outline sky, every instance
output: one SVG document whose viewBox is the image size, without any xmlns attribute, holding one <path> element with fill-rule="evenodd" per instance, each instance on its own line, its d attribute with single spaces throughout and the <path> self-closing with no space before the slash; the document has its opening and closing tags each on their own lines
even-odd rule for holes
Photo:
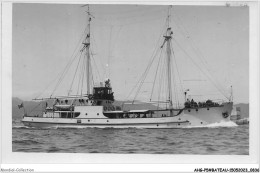
<svg viewBox="0 0 260 173">
<path fill-rule="evenodd" d="M 219 89 L 227 95 L 230 95 L 232 84 L 234 103 L 249 103 L 249 7 L 203 6 L 173 6 L 170 11 L 171 15 L 170 25 L 173 31 L 172 45 L 177 66 L 173 65 L 174 77 L 178 86 L 176 91 L 182 100 L 183 90 L 189 89 L 188 95 L 196 99 L 202 99 L 203 95 L 207 97 L 224 98 Z M 73 5 L 17 3 L 13 5 L 12 66 L 12 85 L 13 97 L 18 97 L 24 100 L 30 100 L 36 97 L 49 97 L 55 87 L 61 73 L 74 56 L 82 47 L 80 40 L 83 36 L 86 25 L 86 8 L 78 4 Z M 102 81 L 106 78 L 110 78 L 116 100 L 130 99 L 133 95 L 128 98 L 130 92 L 140 78 L 157 47 L 161 45 L 163 40 L 162 33 L 166 18 L 168 6 L 145 5 L 91 5 L 90 9 L 93 16 L 91 22 L 91 49 L 93 56 L 93 70 L 95 82 Z M 149 101 L 152 84 L 159 58 L 151 68 L 149 74 L 137 99 Z M 61 84 L 54 93 L 58 95 L 66 95 L 73 77 L 75 67 L 77 63 L 73 62 L 70 69 Z M 156 78 L 160 87 L 160 78 Z"/>
</svg>

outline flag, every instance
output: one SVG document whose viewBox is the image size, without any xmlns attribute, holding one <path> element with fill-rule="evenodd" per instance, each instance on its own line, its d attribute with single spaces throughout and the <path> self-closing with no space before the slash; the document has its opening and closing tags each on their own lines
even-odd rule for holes
<svg viewBox="0 0 260 173">
<path fill-rule="evenodd" d="M 21 108 L 23 108 L 23 103 L 22 103 L 19 105 L 18 106 L 19 110 Z"/>
</svg>

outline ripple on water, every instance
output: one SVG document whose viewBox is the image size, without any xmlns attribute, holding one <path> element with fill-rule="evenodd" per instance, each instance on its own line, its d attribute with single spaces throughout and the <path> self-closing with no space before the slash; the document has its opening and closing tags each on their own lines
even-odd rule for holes
<svg viewBox="0 0 260 173">
<path fill-rule="evenodd" d="M 167 145 L 175 145 L 179 143 L 176 142 L 171 142 L 167 143 Z"/>
<path fill-rule="evenodd" d="M 163 140 L 167 140 L 167 136 L 163 136 L 165 137 L 156 137 L 156 139 Z"/>
<path fill-rule="evenodd" d="M 206 150 L 210 152 L 215 151 L 219 151 L 211 146 L 208 146 Z"/>
<path fill-rule="evenodd" d="M 83 153 L 126 153 L 173 154 L 249 154 L 249 133 L 248 126 L 240 126 L 232 128 L 206 128 L 184 129 L 96 129 L 94 128 L 78 129 L 13 129 L 13 152 L 59 152 L 66 153 L 70 152 Z"/>
<path fill-rule="evenodd" d="M 14 140 L 13 143 L 15 144 L 26 145 L 37 144 L 41 144 L 39 142 L 32 140 Z"/>
<path fill-rule="evenodd" d="M 58 152 L 62 150 L 56 147 L 51 147 L 47 149 L 47 152 L 51 153 L 52 152 Z"/>
</svg>

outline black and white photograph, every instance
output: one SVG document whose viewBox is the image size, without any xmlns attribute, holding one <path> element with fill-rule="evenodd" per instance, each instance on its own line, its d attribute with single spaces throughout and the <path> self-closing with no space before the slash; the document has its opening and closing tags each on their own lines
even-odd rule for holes
<svg viewBox="0 0 260 173">
<path fill-rule="evenodd" d="M 104 4 L 83 2 L 79 3 L 28 3 L 16 2 L 12 4 L 11 57 L 11 89 L 11 152 L 15 154 L 55 154 L 84 154 L 90 158 L 97 154 L 132 156 L 190 156 L 250 156 L 250 143 L 252 112 L 252 98 L 250 94 L 251 81 L 250 64 L 250 7 L 247 3 L 227 2 L 217 5 L 161 3 L 157 4 L 141 3 L 122 3 Z"/>
</svg>

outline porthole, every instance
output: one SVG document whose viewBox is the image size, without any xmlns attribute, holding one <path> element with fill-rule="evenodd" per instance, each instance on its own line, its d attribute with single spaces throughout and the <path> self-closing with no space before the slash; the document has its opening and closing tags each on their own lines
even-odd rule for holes
<svg viewBox="0 0 260 173">
<path fill-rule="evenodd" d="M 190 110 L 187 111 L 190 112 Z"/>
<path fill-rule="evenodd" d="M 209 108 L 206 109 L 209 110 Z"/>
<path fill-rule="evenodd" d="M 203 124 L 203 122 L 200 123 Z"/>
<path fill-rule="evenodd" d="M 88 115 L 86 112 L 85 115 Z"/>
<path fill-rule="evenodd" d="M 195 110 L 198 111 L 198 109 Z"/>
<path fill-rule="evenodd" d="M 96 114 L 99 115 L 99 113 Z"/>
<path fill-rule="evenodd" d="M 87 121 L 90 122 L 90 120 Z"/>
<path fill-rule="evenodd" d="M 177 124 L 180 125 L 180 123 Z"/>
<path fill-rule="evenodd" d="M 106 121 L 109 122 L 109 120 Z"/>
</svg>

